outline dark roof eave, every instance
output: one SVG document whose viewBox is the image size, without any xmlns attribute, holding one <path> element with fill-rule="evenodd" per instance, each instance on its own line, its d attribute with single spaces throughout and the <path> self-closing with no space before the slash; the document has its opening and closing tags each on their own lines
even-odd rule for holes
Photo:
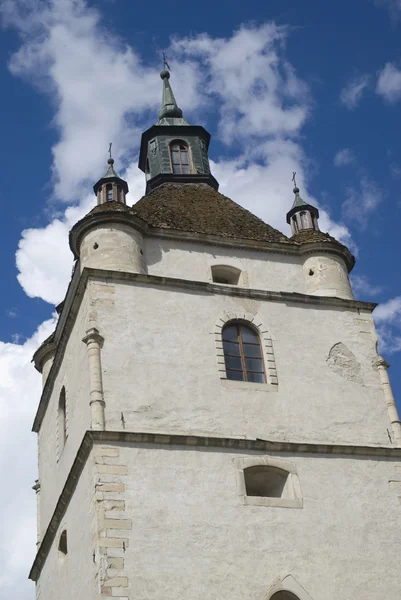
<svg viewBox="0 0 401 600">
<path fill-rule="evenodd" d="M 115 183 L 121 185 L 123 188 L 126 195 L 129 191 L 128 185 L 126 181 L 119 177 L 102 177 L 101 179 L 97 181 L 93 188 L 95 195 L 97 195 L 97 192 L 100 186 L 105 183 Z"/>
</svg>

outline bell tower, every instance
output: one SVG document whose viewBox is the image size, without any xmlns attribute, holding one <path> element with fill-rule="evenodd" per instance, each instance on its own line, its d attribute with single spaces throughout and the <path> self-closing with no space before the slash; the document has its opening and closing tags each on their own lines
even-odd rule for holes
<svg viewBox="0 0 401 600">
<path fill-rule="evenodd" d="M 376 304 L 354 298 L 348 275 L 356 262 L 348 248 L 318 228 L 318 210 L 302 200 L 296 185 L 294 203 L 286 218 L 292 232 L 281 233 L 218 191 L 218 184 L 210 172 L 208 153 L 210 136 L 203 127 L 188 125 L 175 101 L 167 71 L 162 71 L 163 101 L 158 122 L 142 135 L 139 166 L 147 175 L 145 195 L 130 207 L 127 182 L 118 175 L 110 155 L 107 173 L 94 185 L 94 208 L 71 229 L 69 241 L 76 264 L 54 332 L 34 354 L 35 367 L 43 374 L 43 389 L 32 429 L 38 434 L 38 550 L 30 574 L 40 600 L 373 600 L 399 600 L 401 585 L 401 426 L 388 375 L 388 363 L 377 355 L 377 336 L 372 316 Z"/>
<path fill-rule="evenodd" d="M 182 111 L 177 104 L 170 83 L 170 74 L 167 70 L 163 70 L 160 75 L 163 82 L 163 89 L 162 106 L 159 112 L 159 119 L 157 123 L 143 133 L 141 143 L 139 161 L 139 167 L 146 175 L 146 193 L 165 183 L 206 183 L 217 190 L 219 185 L 210 172 L 208 153 L 210 135 L 203 127 L 190 125 L 183 117 Z"/>
</svg>

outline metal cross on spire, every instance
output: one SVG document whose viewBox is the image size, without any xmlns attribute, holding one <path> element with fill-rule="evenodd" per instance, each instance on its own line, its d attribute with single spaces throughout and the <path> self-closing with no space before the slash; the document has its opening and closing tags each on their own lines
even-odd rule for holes
<svg viewBox="0 0 401 600">
<path fill-rule="evenodd" d="M 293 175 L 292 180 L 294 184 L 294 187 L 297 187 L 296 182 L 296 172 L 293 172 Z"/>
<path fill-rule="evenodd" d="M 163 63 L 164 69 L 169 69 L 167 70 L 171 72 L 171 69 L 167 61 L 165 53 L 163 51 Z"/>
<path fill-rule="evenodd" d="M 112 146 L 112 142 L 110 142 L 109 145 L 109 156 L 111 160 L 112 157 L 112 150 L 111 152 Z"/>
</svg>

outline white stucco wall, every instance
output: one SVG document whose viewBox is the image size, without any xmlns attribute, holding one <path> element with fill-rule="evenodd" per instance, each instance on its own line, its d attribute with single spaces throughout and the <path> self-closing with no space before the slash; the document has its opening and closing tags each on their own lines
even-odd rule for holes
<svg viewBox="0 0 401 600">
<path fill-rule="evenodd" d="M 226 437 L 365 445 L 389 445 L 389 420 L 378 374 L 371 365 L 376 356 L 376 335 L 371 314 L 351 308 L 292 302 L 275 302 L 118 279 L 94 277 L 88 283 L 39 434 L 39 467 L 41 486 L 41 529 L 44 534 L 85 432 L 91 424 L 87 346 L 81 341 L 88 329 L 95 326 L 104 340 L 101 356 L 107 430 L 189 433 Z M 245 505 L 238 493 L 234 459 L 256 454 L 220 451 L 118 444 L 118 453 L 98 455 L 96 477 L 112 487 L 94 499 L 95 475 L 86 467 L 60 527 L 69 529 L 69 558 L 60 564 L 56 540 L 40 577 L 41 600 L 97 599 L 94 569 L 111 593 L 121 585 L 119 596 L 125 600 L 214 599 L 265 600 L 267 591 L 277 579 L 292 575 L 314 600 L 398 600 L 401 581 L 398 568 L 400 492 L 388 483 L 401 478 L 392 461 L 318 456 L 281 455 L 296 464 L 303 496 L 303 508 L 295 509 Z M 152 238 L 145 241 L 144 254 L 148 274 L 199 281 L 211 281 L 210 266 L 224 264 L 241 269 L 246 276 L 242 286 L 256 289 L 307 293 L 302 259 L 273 254 L 216 248 Z M 278 385 L 235 384 L 220 378 L 215 328 L 227 314 L 242 318 L 252 316 L 272 342 Z M 98 553 L 93 560 L 94 507 L 107 501 L 99 536 L 128 539 L 129 545 L 117 548 L 108 558 L 124 559 L 124 573 L 110 566 L 105 574 Z M 67 395 L 68 439 L 60 458 L 57 451 L 57 410 L 60 391 L 65 384 Z M 88 259 L 93 257 L 94 238 L 88 238 Z M 121 530 L 113 520 L 122 519 Z"/>
<path fill-rule="evenodd" d="M 120 533 L 131 538 L 124 556 L 124 572 L 129 576 L 129 587 L 123 595 L 131 599 L 173 600 L 188 598 L 195 600 L 215 600 L 219 598 L 235 600 L 264 600 L 268 590 L 277 579 L 292 575 L 313 600 L 398 600 L 401 587 L 399 552 L 401 533 L 399 500 L 401 481 L 397 492 L 388 481 L 401 477 L 393 461 L 367 458 L 283 454 L 275 455 L 293 463 L 297 467 L 303 499 L 303 508 L 284 508 L 244 505 L 237 486 L 235 458 L 249 456 L 266 456 L 253 452 L 234 452 L 209 448 L 163 447 L 119 444 L 120 461 L 128 466 L 124 495 L 125 507 L 124 519 L 132 519 L 132 531 Z"/>
<path fill-rule="evenodd" d="M 45 600 L 94 600 L 98 598 L 96 579 L 97 567 L 93 560 L 94 542 L 93 537 L 96 530 L 96 524 L 97 518 L 94 498 L 93 463 L 89 459 L 82 473 L 73 497 L 62 520 L 55 539 L 40 576 L 37 586 L 37 598 Z M 64 528 L 67 532 L 68 548 L 68 553 L 65 557 L 58 552 L 58 545 L 60 536 Z"/>
<path fill-rule="evenodd" d="M 89 295 L 85 294 L 80 310 L 68 341 L 63 360 L 58 373 L 47 409 L 39 433 L 38 441 L 39 459 L 39 479 L 41 484 L 40 505 L 41 516 L 40 520 L 42 535 L 46 530 L 69 471 L 74 460 L 85 431 L 90 428 L 89 383 L 87 349 L 82 339 L 88 326 L 89 312 Z M 60 392 L 65 385 L 67 405 L 67 440 L 62 451 L 60 445 L 60 435 L 58 423 L 58 407 Z"/>
<path fill-rule="evenodd" d="M 371 366 L 376 354 L 376 337 L 371 314 L 358 314 L 356 310 L 337 307 L 250 300 L 219 294 L 200 293 L 136 283 L 104 281 L 93 285 L 91 293 L 97 298 L 97 318 L 100 331 L 105 340 L 102 352 L 104 396 L 106 404 L 106 428 L 139 431 L 194 432 L 225 436 L 240 436 L 254 438 L 364 444 L 389 444 L 387 430 L 390 426 L 382 390 L 377 372 Z M 252 313 L 262 320 L 272 339 L 278 379 L 278 389 L 250 384 L 228 385 L 219 378 L 214 330 L 216 324 L 225 311 L 236 314 Z M 338 373 L 327 361 L 331 348 L 341 341 L 354 356 L 355 363 L 350 372 Z"/>
<path fill-rule="evenodd" d="M 145 257 L 148 267 L 148 274 L 202 281 L 212 281 L 211 270 L 212 265 L 223 265 L 234 266 L 245 272 L 248 283 L 244 287 L 267 290 L 307 293 L 305 280 L 302 269 L 303 261 L 302 257 L 290 256 L 268 252 L 262 252 L 232 248 L 216 247 L 204 244 L 154 238 L 145 238 Z"/>
</svg>

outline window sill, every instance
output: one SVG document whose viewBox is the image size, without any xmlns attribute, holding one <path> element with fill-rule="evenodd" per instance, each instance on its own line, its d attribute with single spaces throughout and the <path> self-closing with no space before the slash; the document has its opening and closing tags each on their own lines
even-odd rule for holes
<svg viewBox="0 0 401 600">
<path fill-rule="evenodd" d="M 239 389 L 250 391 L 273 392 L 278 392 L 278 386 L 273 384 L 267 383 L 259 383 L 244 381 L 239 381 L 222 378 L 221 382 L 224 387 Z"/>
<path fill-rule="evenodd" d="M 253 506 L 277 507 L 286 508 L 303 508 L 303 503 L 302 499 L 298 498 L 275 498 L 252 496 L 243 496 L 243 501 L 244 505 Z"/>
</svg>

